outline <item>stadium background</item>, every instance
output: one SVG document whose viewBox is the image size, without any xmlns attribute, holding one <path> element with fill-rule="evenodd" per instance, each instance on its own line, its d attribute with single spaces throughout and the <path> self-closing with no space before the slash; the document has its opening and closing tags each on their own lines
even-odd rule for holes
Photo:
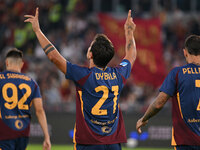
<svg viewBox="0 0 200 150">
<path fill-rule="evenodd" d="M 38 5 L 40 9 L 40 25 L 42 30 L 65 58 L 74 63 L 82 65 L 87 65 L 86 52 L 89 45 L 96 33 L 106 33 L 112 40 L 116 49 L 116 54 L 110 66 L 118 64 L 123 54 L 124 37 L 123 36 L 123 24 L 129 8 L 133 10 L 133 16 L 137 26 L 136 35 L 136 42 L 138 50 L 137 62 L 133 68 L 133 73 L 127 82 L 121 95 L 120 102 L 121 109 L 123 110 L 126 127 L 127 137 L 132 140 L 133 144 L 138 141 L 137 147 L 163 147 L 170 148 L 171 130 L 171 105 L 169 101 L 159 115 L 151 120 L 148 126 L 144 128 L 144 134 L 138 135 L 135 130 L 135 125 L 137 120 L 145 111 L 157 94 L 159 87 L 167 73 L 174 67 L 185 64 L 184 58 L 182 54 L 182 50 L 185 37 L 191 34 L 200 34 L 199 24 L 200 18 L 199 12 L 200 8 L 200 1 L 196 0 L 41 0 L 0 0 L 0 71 L 4 70 L 4 57 L 7 50 L 12 47 L 16 47 L 24 52 L 25 56 L 25 65 L 22 71 L 35 79 L 39 84 L 44 101 L 44 107 L 47 113 L 47 117 L 52 141 L 53 144 L 72 144 L 72 135 L 75 118 L 75 87 L 71 81 L 65 80 L 64 76 L 45 56 L 29 24 L 24 23 L 24 14 L 34 14 L 35 9 Z M 42 131 L 37 122 L 33 112 L 33 119 L 31 127 L 31 136 L 30 143 L 42 143 Z"/>
</svg>

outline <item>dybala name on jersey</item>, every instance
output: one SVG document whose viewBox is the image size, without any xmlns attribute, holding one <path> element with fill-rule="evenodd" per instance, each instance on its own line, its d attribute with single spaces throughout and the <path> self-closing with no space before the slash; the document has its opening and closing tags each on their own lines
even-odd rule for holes
<svg viewBox="0 0 200 150">
<path fill-rule="evenodd" d="M 104 72 L 106 73 L 95 73 L 96 79 L 99 80 L 112 80 L 117 79 L 117 77 L 115 73 L 114 72 L 112 73 L 108 73 Z"/>
</svg>

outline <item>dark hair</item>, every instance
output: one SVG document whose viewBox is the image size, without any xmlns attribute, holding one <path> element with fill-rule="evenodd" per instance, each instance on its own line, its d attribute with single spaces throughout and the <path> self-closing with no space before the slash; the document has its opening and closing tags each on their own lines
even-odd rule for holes
<svg viewBox="0 0 200 150">
<path fill-rule="evenodd" d="M 23 55 L 22 51 L 19 50 L 15 48 L 11 49 L 7 52 L 6 58 L 11 58 L 9 57 L 16 58 L 21 58 L 22 60 L 23 57 Z"/>
<path fill-rule="evenodd" d="M 200 55 L 200 36 L 194 35 L 190 35 L 190 36 L 186 38 L 185 43 L 185 48 L 188 50 L 189 54 L 197 56 L 198 55 Z"/>
<path fill-rule="evenodd" d="M 106 35 L 102 34 L 97 34 L 95 37 L 91 47 L 91 50 L 93 57 L 94 64 L 98 67 L 104 67 L 102 68 L 106 67 L 106 66 L 110 61 L 113 58 L 114 54 L 114 48 L 112 43 L 108 38 Z"/>
</svg>

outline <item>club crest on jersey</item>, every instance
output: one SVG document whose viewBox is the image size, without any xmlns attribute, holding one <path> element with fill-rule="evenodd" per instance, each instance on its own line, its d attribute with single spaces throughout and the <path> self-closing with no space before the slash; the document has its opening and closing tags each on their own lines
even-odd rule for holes
<svg viewBox="0 0 200 150">
<path fill-rule="evenodd" d="M 113 128 L 111 128 L 107 126 L 103 126 L 101 129 L 103 133 L 110 133 L 112 129 Z"/>
<path fill-rule="evenodd" d="M 123 62 L 119 64 L 124 67 L 128 65 L 128 63 L 127 62 Z"/>
<path fill-rule="evenodd" d="M 15 123 L 15 127 L 20 130 L 21 129 L 23 128 L 23 122 L 20 120 L 16 120 Z"/>
</svg>

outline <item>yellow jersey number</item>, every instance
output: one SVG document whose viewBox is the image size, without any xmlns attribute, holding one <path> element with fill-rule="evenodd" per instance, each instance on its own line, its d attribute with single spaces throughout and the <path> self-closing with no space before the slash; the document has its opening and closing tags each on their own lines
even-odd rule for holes
<svg viewBox="0 0 200 150">
<path fill-rule="evenodd" d="M 200 80 L 195 80 L 195 87 L 200 88 Z M 200 111 L 200 98 L 199 101 L 197 108 L 197 111 Z"/>
<path fill-rule="evenodd" d="M 26 91 L 26 92 L 20 100 L 18 100 L 18 90 L 15 84 L 11 83 L 8 83 L 4 85 L 2 89 L 2 93 L 3 99 L 7 102 L 3 105 L 8 109 L 14 109 L 17 105 L 19 109 L 24 110 L 28 110 L 29 108 L 30 107 L 26 104 L 25 103 L 28 98 L 31 94 L 31 90 L 30 86 L 24 83 L 23 83 L 18 86 L 20 90 L 25 89 Z M 7 93 L 8 89 L 11 89 L 12 91 L 12 96 L 9 97 Z"/>
<path fill-rule="evenodd" d="M 100 109 L 104 103 L 107 99 L 109 94 L 109 89 L 105 86 L 99 86 L 95 88 L 95 90 L 97 93 L 101 91 L 103 91 L 103 95 L 102 96 L 99 100 L 93 107 L 91 111 L 92 114 L 95 115 L 107 115 L 107 110 L 105 109 Z M 112 91 L 114 92 L 114 96 L 115 96 L 113 99 L 114 104 L 113 107 L 113 115 L 116 111 L 117 103 L 117 99 L 119 88 L 118 86 L 112 86 Z"/>
</svg>

